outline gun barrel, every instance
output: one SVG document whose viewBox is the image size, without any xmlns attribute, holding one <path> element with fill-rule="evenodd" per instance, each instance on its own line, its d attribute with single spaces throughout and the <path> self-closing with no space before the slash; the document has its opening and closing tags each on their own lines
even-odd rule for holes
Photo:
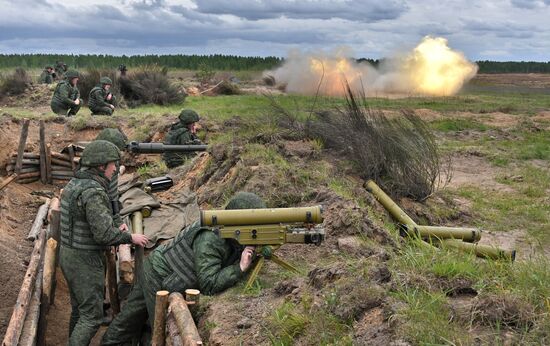
<svg viewBox="0 0 550 346">
<path fill-rule="evenodd" d="M 223 210 L 205 210 L 201 211 L 201 226 L 207 226 L 223 225 L 226 226 L 251 225 L 290 223 L 323 223 L 322 208 L 319 204 L 318 206 L 308 207 L 286 208 L 260 209 Z"/>
<path fill-rule="evenodd" d="M 206 151 L 208 147 L 207 145 L 168 145 L 161 143 L 145 143 L 131 142 L 127 147 L 127 151 L 134 153 L 142 153 L 146 154 L 148 153 L 153 154 L 169 152 L 178 152 L 182 153 L 187 152 L 191 152 Z"/>
<path fill-rule="evenodd" d="M 481 238 L 481 230 L 474 228 L 449 227 L 437 226 L 422 226 L 418 225 L 414 226 L 408 225 L 402 225 L 401 230 L 406 234 L 415 234 L 424 239 L 428 238 L 445 239 L 460 239 L 464 241 L 471 242 L 478 242 Z"/>
</svg>

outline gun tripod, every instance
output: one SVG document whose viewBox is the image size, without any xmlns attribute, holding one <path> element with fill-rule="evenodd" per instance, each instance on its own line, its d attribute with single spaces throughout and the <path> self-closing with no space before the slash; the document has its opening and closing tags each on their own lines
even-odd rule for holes
<svg viewBox="0 0 550 346">
<path fill-rule="evenodd" d="M 253 264 L 253 268 L 248 279 L 246 283 L 245 290 L 247 290 L 251 288 L 266 260 L 271 260 L 271 261 L 288 270 L 298 273 L 300 271 L 293 266 L 275 254 L 274 253 L 280 246 L 265 245 L 260 248 L 258 252 L 259 259 Z"/>
</svg>

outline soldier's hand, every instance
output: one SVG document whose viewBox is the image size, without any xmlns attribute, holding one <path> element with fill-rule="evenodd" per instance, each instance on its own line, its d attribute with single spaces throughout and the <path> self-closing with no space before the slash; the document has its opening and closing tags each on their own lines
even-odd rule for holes
<svg viewBox="0 0 550 346">
<path fill-rule="evenodd" d="M 132 244 L 144 247 L 148 242 L 149 240 L 147 236 L 140 234 L 132 234 Z"/>
<path fill-rule="evenodd" d="M 116 107 L 114 105 L 110 105 L 110 108 L 113 109 Z"/>
<path fill-rule="evenodd" d="M 129 231 L 128 230 L 128 226 L 126 224 L 122 224 L 119 226 L 119 230 L 123 232 Z"/>
<path fill-rule="evenodd" d="M 255 248 L 254 246 L 246 246 L 241 255 L 240 266 L 241 271 L 244 272 L 248 270 L 252 263 L 254 258 L 254 254 Z"/>
<path fill-rule="evenodd" d="M 111 100 L 112 99 L 112 95 L 113 94 L 109 93 L 106 98 L 106 100 Z"/>
<path fill-rule="evenodd" d="M 77 105 L 81 104 L 80 103 L 80 99 L 76 99 L 75 101 L 74 99 L 74 104 Z"/>
</svg>

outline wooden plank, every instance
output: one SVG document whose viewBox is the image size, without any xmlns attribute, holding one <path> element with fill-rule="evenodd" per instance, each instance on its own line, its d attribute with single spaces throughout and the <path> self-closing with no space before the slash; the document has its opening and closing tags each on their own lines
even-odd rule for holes
<svg viewBox="0 0 550 346">
<path fill-rule="evenodd" d="M 13 174 L 6 179 L 0 183 L 0 190 L 1 190 L 9 184 L 18 177 L 17 176 L 16 174 Z"/>
<path fill-rule="evenodd" d="M 40 232 L 36 241 L 35 241 L 29 264 L 14 308 L 12 314 L 9 324 L 7 328 L 2 346 L 16 346 L 19 341 L 24 321 L 26 317 L 30 300 L 41 262 L 42 262 L 43 249 L 45 242 L 45 232 Z"/>
<path fill-rule="evenodd" d="M 169 311 L 166 322 L 166 345 L 171 346 L 183 346 L 183 341 L 180 334 L 175 318 L 172 312 L 170 311 Z"/>
<path fill-rule="evenodd" d="M 16 164 L 15 171 L 18 175 L 19 173 L 23 163 L 23 154 L 26 144 L 27 137 L 28 135 L 28 131 L 30 120 L 28 119 L 24 119 L 20 135 L 19 144 L 17 152 L 18 154 L 16 160 Z"/>
<path fill-rule="evenodd" d="M 50 199 L 46 199 L 46 201 L 39 208 L 37 213 L 30 231 L 26 239 L 29 240 L 35 240 L 38 236 L 38 235 L 41 231 L 48 213 L 49 207 L 51 201 Z"/>
<path fill-rule="evenodd" d="M 47 182 L 46 165 L 46 150 L 45 131 L 45 127 L 44 120 L 40 120 L 39 125 L 40 126 L 39 130 L 39 134 L 40 140 L 39 145 L 40 157 L 39 155 L 40 163 L 40 179 L 42 184 L 46 184 Z"/>
</svg>

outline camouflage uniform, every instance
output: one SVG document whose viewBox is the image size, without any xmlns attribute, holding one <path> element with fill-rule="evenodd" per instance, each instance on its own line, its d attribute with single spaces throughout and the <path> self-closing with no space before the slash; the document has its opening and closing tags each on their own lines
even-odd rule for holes
<svg viewBox="0 0 550 346">
<path fill-rule="evenodd" d="M 187 109 L 181 112 L 179 116 L 179 122 L 173 125 L 170 130 L 165 139 L 164 144 L 175 145 L 200 145 L 202 143 L 195 134 L 191 133 L 188 128 L 188 125 L 199 121 L 199 116 L 195 111 Z M 171 152 L 167 152 L 163 154 L 163 159 L 168 167 L 171 168 L 176 167 L 182 164 L 184 160 L 195 154 L 190 153 L 186 154 Z"/>
<path fill-rule="evenodd" d="M 65 76 L 66 71 L 67 73 L 67 65 L 61 61 L 56 61 L 55 70 L 56 75 L 58 79 L 63 79 Z"/>
<path fill-rule="evenodd" d="M 240 268 L 240 256 L 244 248 L 233 240 L 220 238 L 212 232 L 210 228 L 203 227 L 197 222 L 182 230 L 170 243 L 162 244 L 150 254 L 144 262 L 142 280 L 136 283 L 129 295 L 128 300 L 121 312 L 111 323 L 102 340 L 102 345 L 120 345 L 130 343 L 132 339 L 138 336 L 143 325 L 149 315 L 149 323 L 153 328 L 156 291 L 167 290 L 171 292 L 182 292 L 188 288 L 198 288 L 203 294 L 212 295 L 220 292 L 234 285 L 245 275 Z M 226 209 L 236 209 L 265 208 L 265 204 L 258 196 L 248 193 L 239 193 L 227 204 Z"/>
<path fill-rule="evenodd" d="M 83 101 L 80 97 L 80 93 L 78 88 L 70 83 L 73 78 L 78 78 L 79 74 L 77 71 L 71 70 L 66 73 L 66 79 L 58 83 L 55 89 L 51 102 L 51 108 L 54 113 L 61 115 L 76 115 L 79 110 L 81 106 Z M 78 99 L 81 101 L 77 106 L 74 101 Z"/>
<path fill-rule="evenodd" d="M 46 66 L 46 67 L 41 74 L 39 78 L 41 84 L 52 84 L 53 82 L 53 72 L 49 71 L 53 68 L 50 66 Z"/>
<path fill-rule="evenodd" d="M 109 91 L 105 90 L 104 86 L 113 84 L 111 79 L 107 77 L 100 77 L 100 83 L 91 90 L 89 94 L 88 105 L 93 115 L 113 115 L 114 110 L 110 105 L 115 105 L 116 101 L 116 97 Z M 109 94 L 112 96 L 110 100 L 106 100 Z"/>
<path fill-rule="evenodd" d="M 117 170 L 110 180 L 108 189 L 108 193 L 109 199 L 113 208 L 113 218 L 114 224 L 118 227 L 123 224 L 120 214 L 118 184 L 118 175 L 119 167 L 117 164 Z M 116 145 L 121 152 L 125 150 L 126 146 L 127 138 L 124 134 L 117 129 L 108 128 L 101 131 L 96 138 L 96 140 L 105 140 L 110 142 Z"/>
<path fill-rule="evenodd" d="M 131 243 L 131 234 L 119 231 L 113 224 L 112 211 L 106 191 L 108 186 L 108 180 L 103 173 L 94 167 L 119 160 L 120 155 L 116 146 L 106 141 L 94 141 L 84 150 L 81 160 L 82 167 L 64 189 L 61 198 L 61 234 L 60 265 L 69 288 L 72 309 L 69 330 L 69 345 L 88 345 L 100 326 L 103 318 L 103 300 L 105 269 L 105 257 L 104 250 L 110 246 L 125 243 Z"/>
</svg>

